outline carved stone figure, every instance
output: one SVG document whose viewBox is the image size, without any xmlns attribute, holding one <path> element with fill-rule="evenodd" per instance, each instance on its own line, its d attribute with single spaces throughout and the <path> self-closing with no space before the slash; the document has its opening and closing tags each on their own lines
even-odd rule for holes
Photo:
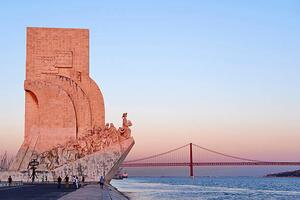
<svg viewBox="0 0 300 200">
<path fill-rule="evenodd" d="M 119 128 L 119 131 L 122 137 L 124 137 L 126 139 L 130 137 L 131 135 L 131 129 L 128 127 L 132 126 L 132 124 L 130 120 L 127 120 L 127 113 L 124 113 L 122 117 L 123 119 L 123 126 Z"/>
</svg>

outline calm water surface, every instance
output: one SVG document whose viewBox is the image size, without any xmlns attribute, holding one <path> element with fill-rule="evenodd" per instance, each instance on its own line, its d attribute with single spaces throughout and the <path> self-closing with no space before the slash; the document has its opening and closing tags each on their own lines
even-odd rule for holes
<svg viewBox="0 0 300 200">
<path fill-rule="evenodd" d="M 218 178 L 206 177 L 188 178 L 166 177 L 160 178 L 138 177 L 136 178 L 130 178 L 126 180 L 113 180 L 112 185 L 116 187 L 133 200 L 157 200 L 155 199 L 164 200 L 208 200 L 212 199 L 225 200 L 234 199 L 238 200 L 245 199 L 257 200 L 274 199 L 280 199 L 284 200 L 289 199 L 300 199 L 300 178 L 266 178 L 244 177 L 230 177 Z"/>
</svg>

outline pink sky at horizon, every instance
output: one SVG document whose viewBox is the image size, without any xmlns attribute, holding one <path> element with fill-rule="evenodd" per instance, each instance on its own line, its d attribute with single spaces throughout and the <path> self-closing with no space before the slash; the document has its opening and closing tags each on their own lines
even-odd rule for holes
<svg viewBox="0 0 300 200">
<path fill-rule="evenodd" d="M 291 123 L 289 128 L 284 127 L 276 122 L 268 124 L 264 123 L 260 124 L 248 124 L 246 127 L 245 124 L 223 122 L 218 124 L 212 121 L 203 121 L 200 123 L 189 123 L 181 118 L 182 125 L 173 119 L 169 119 L 161 122 L 161 119 L 154 120 L 150 123 L 146 123 L 150 118 L 141 119 L 135 119 L 129 112 L 129 119 L 133 121 L 132 134 L 136 141 L 134 148 L 128 157 L 128 160 L 152 155 L 170 150 L 191 142 L 210 149 L 233 155 L 254 159 L 268 161 L 298 161 L 299 146 L 298 142 L 300 138 L 298 132 L 299 125 Z M 23 126 L 22 124 L 23 118 L 15 124 L 6 124 L 5 128 L 1 127 L 2 130 L 0 152 L 6 151 L 10 154 L 15 154 L 21 145 L 23 138 Z M 169 127 L 168 124 L 178 124 Z M 115 125 L 119 125 L 121 120 Z M 288 131 L 288 134 L 283 133 Z"/>
</svg>

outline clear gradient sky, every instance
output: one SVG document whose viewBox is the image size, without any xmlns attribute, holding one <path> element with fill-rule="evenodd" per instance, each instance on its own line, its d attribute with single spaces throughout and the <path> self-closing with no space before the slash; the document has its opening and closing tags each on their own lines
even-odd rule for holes
<svg viewBox="0 0 300 200">
<path fill-rule="evenodd" d="M 16 152 L 21 144 L 23 138 L 24 122 L 24 99 L 23 82 L 25 78 L 25 55 L 26 27 L 69 27 L 90 29 L 90 66 L 91 76 L 99 85 L 104 95 L 106 106 L 106 120 L 120 126 L 122 113 L 127 112 L 134 125 L 132 133 L 137 143 L 129 157 L 134 158 L 166 150 L 191 142 L 231 154 L 263 160 L 299 160 L 300 142 L 300 1 L 285 0 L 217 1 L 180 0 L 148 1 L 19 1 L 2 1 L 0 5 L 0 22 L 1 26 L 0 49 L 1 70 L 0 87 L 2 93 L 0 101 L 0 151 Z"/>
</svg>

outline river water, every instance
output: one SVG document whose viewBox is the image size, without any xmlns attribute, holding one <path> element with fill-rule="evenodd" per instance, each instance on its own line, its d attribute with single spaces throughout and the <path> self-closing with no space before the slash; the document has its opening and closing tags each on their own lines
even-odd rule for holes
<svg viewBox="0 0 300 200">
<path fill-rule="evenodd" d="M 258 200 L 273 200 L 278 199 L 283 200 L 296 199 L 300 199 L 300 178 L 268 178 L 246 177 L 199 177 L 193 178 L 171 177 L 130 177 L 129 179 L 121 180 L 113 180 L 112 185 L 118 188 L 118 190 L 126 194 L 132 200 L 214 200 L 212 199 L 221 200 L 241 200 L 245 199 Z"/>
</svg>

